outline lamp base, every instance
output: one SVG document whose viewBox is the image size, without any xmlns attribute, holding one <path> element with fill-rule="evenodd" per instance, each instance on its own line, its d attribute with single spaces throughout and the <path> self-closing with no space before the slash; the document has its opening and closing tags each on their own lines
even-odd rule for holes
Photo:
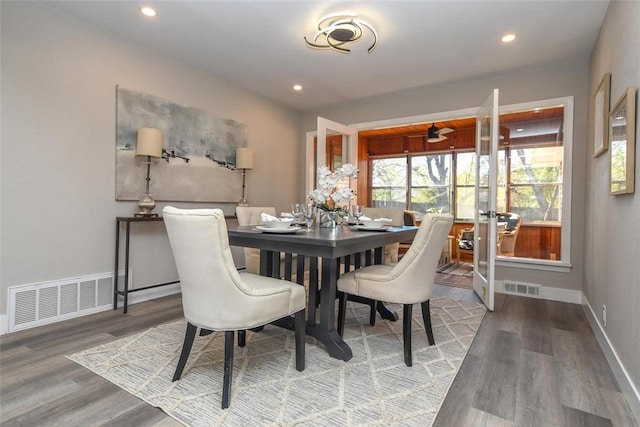
<svg viewBox="0 0 640 427">
<path fill-rule="evenodd" d="M 250 206 L 247 199 L 243 197 L 243 198 L 240 199 L 238 203 L 238 206 Z"/>
<path fill-rule="evenodd" d="M 139 211 L 135 216 L 156 216 L 156 214 L 153 214 L 152 211 L 155 208 L 156 204 L 153 198 L 147 193 L 140 199 L 138 203 Z"/>
</svg>

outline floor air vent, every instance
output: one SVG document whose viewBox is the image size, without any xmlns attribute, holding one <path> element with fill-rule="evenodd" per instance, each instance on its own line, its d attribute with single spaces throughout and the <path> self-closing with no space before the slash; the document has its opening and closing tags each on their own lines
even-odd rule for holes
<svg viewBox="0 0 640 427">
<path fill-rule="evenodd" d="M 12 287 L 8 288 L 8 331 L 13 332 L 84 315 L 112 308 L 113 300 L 113 273 L 100 274 L 37 284 Z"/>
<path fill-rule="evenodd" d="M 518 294 L 530 296 L 535 297 L 541 297 L 541 290 L 542 286 L 538 284 L 533 284 L 520 282 L 510 281 L 504 281 L 504 289 L 506 293 Z"/>
</svg>

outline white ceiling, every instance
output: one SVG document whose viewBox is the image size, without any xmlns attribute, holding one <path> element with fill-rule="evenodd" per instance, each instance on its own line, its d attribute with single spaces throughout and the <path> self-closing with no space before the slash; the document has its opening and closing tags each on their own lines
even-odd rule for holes
<svg viewBox="0 0 640 427">
<path fill-rule="evenodd" d="M 574 57 L 588 58 L 607 9 L 609 0 L 571 1 L 488 1 L 478 0 L 456 1 L 359 1 L 355 2 L 262 0 L 258 1 L 229 0 L 205 1 L 64 1 L 45 1 L 50 6 L 77 16 L 88 25 L 99 27 L 118 36 L 185 62 L 210 70 L 212 74 L 298 110 L 305 110 L 380 94 L 429 85 Z M 302 37 L 313 38 L 317 19 L 327 13 L 351 11 L 375 27 L 379 35 L 378 46 L 369 54 L 370 39 L 364 38 L 352 47 L 351 55 L 328 50 L 314 50 L 306 47 Z M 144 4 L 157 8 L 158 16 L 151 19 L 143 17 L 137 9 Z M 500 37 L 506 32 L 515 32 L 518 38 L 508 46 L 500 42 Z M 291 90 L 294 83 L 303 85 L 301 93 Z"/>
</svg>

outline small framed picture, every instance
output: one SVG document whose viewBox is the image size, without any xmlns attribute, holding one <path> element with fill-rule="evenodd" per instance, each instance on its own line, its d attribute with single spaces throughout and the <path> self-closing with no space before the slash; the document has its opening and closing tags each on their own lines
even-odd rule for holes
<svg viewBox="0 0 640 427">
<path fill-rule="evenodd" d="M 635 171 L 635 129 L 636 87 L 628 87 L 614 106 L 611 111 L 609 121 L 609 132 L 610 148 L 609 152 L 610 164 L 610 195 L 617 195 L 634 193 Z"/>
<path fill-rule="evenodd" d="M 594 95 L 594 136 L 593 157 L 598 157 L 608 149 L 609 142 L 608 137 L 609 128 L 608 124 L 609 118 L 610 92 L 611 73 L 605 73 L 602 78 L 598 86 Z"/>
</svg>

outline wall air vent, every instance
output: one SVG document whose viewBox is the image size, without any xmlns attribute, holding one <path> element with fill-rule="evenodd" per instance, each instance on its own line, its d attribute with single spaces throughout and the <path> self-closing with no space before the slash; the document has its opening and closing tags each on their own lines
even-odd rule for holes
<svg viewBox="0 0 640 427">
<path fill-rule="evenodd" d="M 28 285 L 15 286 L 8 289 L 8 332 L 13 332 L 80 316 L 112 308 L 113 300 L 113 273 L 99 274 Z M 124 272 L 120 272 L 120 282 L 124 281 Z M 130 271 L 129 278 L 131 284 L 132 278 L 132 272 Z"/>
<path fill-rule="evenodd" d="M 512 281 L 506 280 L 508 281 L 504 281 L 504 289 L 505 293 L 524 295 L 532 297 L 541 297 L 542 293 L 542 285 L 538 284 L 534 284 L 521 282 Z"/>
</svg>

